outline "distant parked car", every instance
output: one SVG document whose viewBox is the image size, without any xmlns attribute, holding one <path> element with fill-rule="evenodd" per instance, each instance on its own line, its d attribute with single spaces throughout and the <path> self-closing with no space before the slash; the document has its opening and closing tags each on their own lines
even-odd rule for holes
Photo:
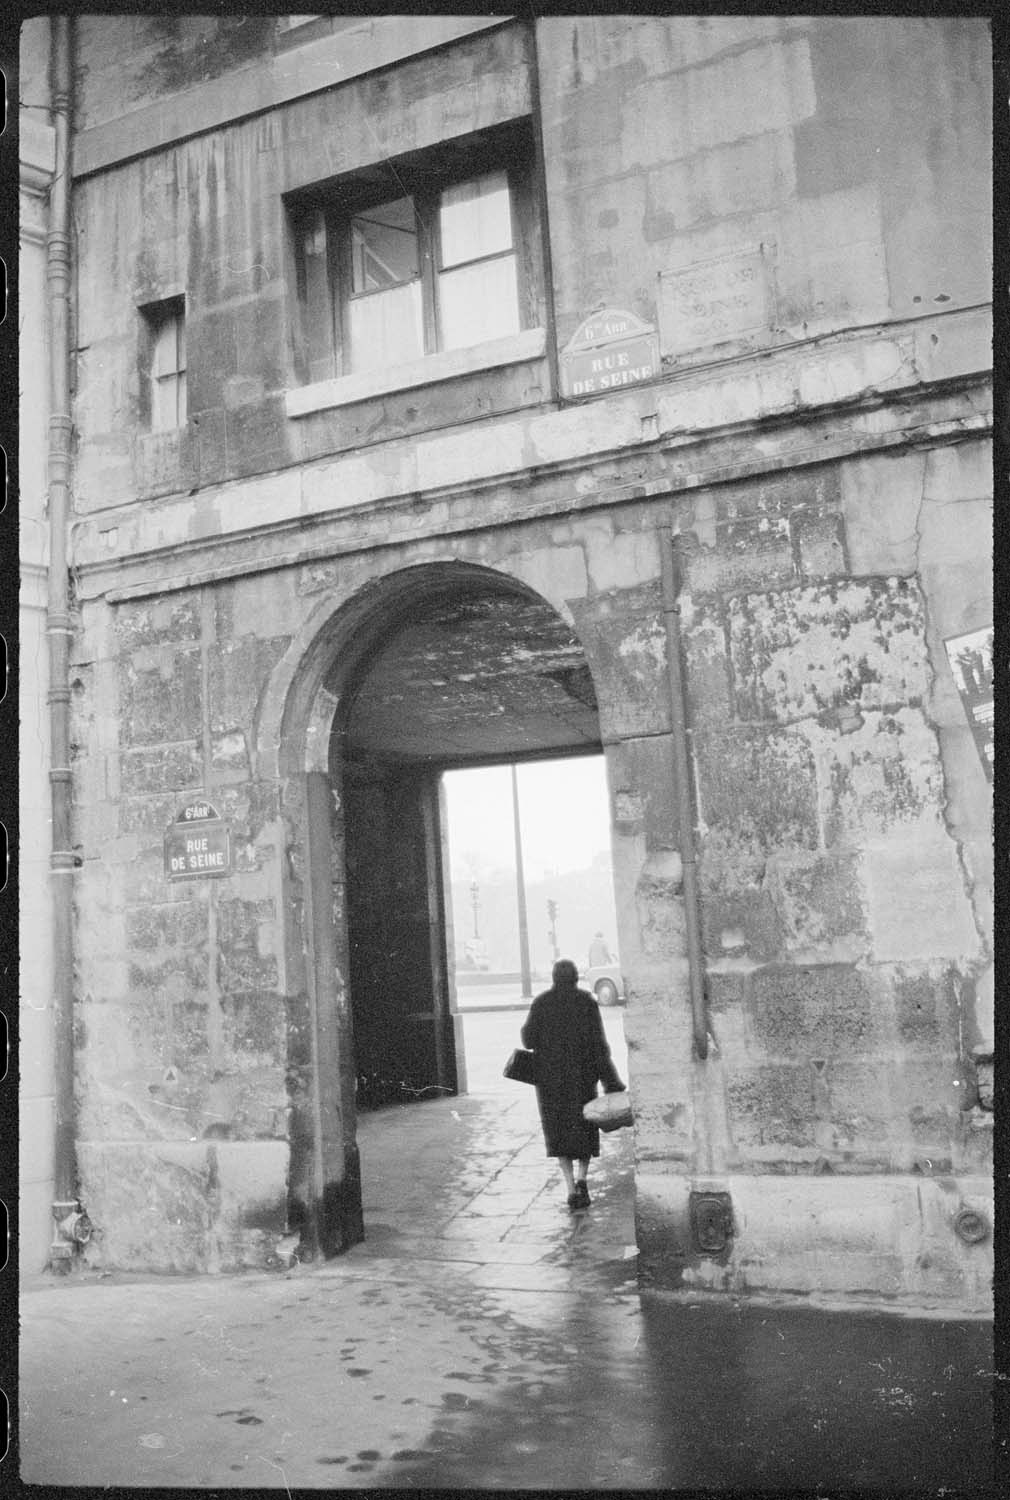
<svg viewBox="0 0 1010 1500">
<path fill-rule="evenodd" d="M 610 1006 L 624 1003 L 626 998 L 623 977 L 618 963 L 589 966 L 580 977 L 580 985 L 594 993 L 600 1005 Z"/>
</svg>

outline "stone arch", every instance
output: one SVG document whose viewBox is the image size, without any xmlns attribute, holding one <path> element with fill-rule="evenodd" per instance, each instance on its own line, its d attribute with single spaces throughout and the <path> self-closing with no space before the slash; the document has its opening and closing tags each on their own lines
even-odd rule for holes
<svg viewBox="0 0 1010 1500">
<path fill-rule="evenodd" d="M 400 558 L 392 560 L 347 598 L 335 604 L 331 595 L 323 597 L 309 614 L 273 672 L 263 696 L 255 728 L 255 751 L 259 773 L 268 778 L 293 774 L 296 770 L 325 769 L 326 739 L 339 703 L 335 694 L 323 685 L 335 659 L 343 658 L 348 678 L 373 650 L 391 614 L 426 596 L 435 585 L 491 582 L 549 605 L 571 629 L 577 629 L 568 599 L 553 589 L 548 591 L 549 577 L 541 576 L 535 589 L 523 576 L 523 570 L 477 563 L 455 555 L 404 564 Z M 591 653 L 586 652 L 588 665 L 593 672 Z"/>
<path fill-rule="evenodd" d="M 498 592 L 524 598 L 551 610 L 579 640 L 567 600 L 549 598 L 511 570 L 444 555 L 409 563 L 390 561 L 341 602 L 327 596 L 313 609 L 276 666 L 262 698 L 254 733 L 258 776 L 279 785 L 286 848 L 282 866 L 287 960 L 291 1169 L 290 1214 L 310 1245 L 330 1255 L 362 1238 L 360 1173 L 355 1134 L 354 1078 L 345 1061 L 351 1055 L 353 1030 L 348 981 L 347 933 L 335 917 L 335 889 L 341 878 L 343 851 L 339 809 L 342 790 L 331 781 L 329 759 L 331 735 L 371 660 L 408 612 L 441 590 Z"/>
</svg>

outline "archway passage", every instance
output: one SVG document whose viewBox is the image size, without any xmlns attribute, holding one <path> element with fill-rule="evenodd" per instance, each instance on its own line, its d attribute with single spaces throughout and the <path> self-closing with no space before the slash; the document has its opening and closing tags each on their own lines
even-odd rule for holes
<svg viewBox="0 0 1010 1500">
<path fill-rule="evenodd" d="M 581 644 L 550 605 L 524 588 L 492 574 L 468 571 L 457 579 L 436 575 L 425 593 L 412 596 L 386 623 L 345 693 L 331 741 L 330 775 L 342 798 L 346 879 L 346 918 L 357 1108 L 458 1091 L 462 1036 L 450 1006 L 448 957 L 453 943 L 443 872 L 446 832 L 439 777 L 448 768 L 600 751 L 600 735 L 594 687 Z"/>
</svg>

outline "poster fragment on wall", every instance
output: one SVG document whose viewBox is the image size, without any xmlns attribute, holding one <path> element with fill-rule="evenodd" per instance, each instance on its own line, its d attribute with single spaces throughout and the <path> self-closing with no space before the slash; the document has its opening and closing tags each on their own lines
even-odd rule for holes
<svg viewBox="0 0 1010 1500">
<path fill-rule="evenodd" d="M 988 780 L 993 781 L 994 755 L 993 627 L 987 627 L 947 639 L 944 643 L 951 668 Z"/>
</svg>

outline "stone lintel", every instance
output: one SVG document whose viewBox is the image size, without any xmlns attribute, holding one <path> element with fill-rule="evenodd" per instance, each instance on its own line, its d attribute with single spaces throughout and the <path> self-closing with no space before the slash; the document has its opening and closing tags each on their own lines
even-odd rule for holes
<svg viewBox="0 0 1010 1500">
<path fill-rule="evenodd" d="M 513 523 L 686 492 L 759 475 L 884 450 L 955 443 L 988 434 L 992 424 L 987 376 L 935 389 L 915 389 L 834 413 L 792 413 L 790 419 L 754 420 L 726 431 L 632 441 L 628 413 L 614 410 L 614 446 L 566 454 L 510 472 L 470 476 L 462 454 L 458 479 L 426 488 L 412 481 L 419 439 L 388 445 L 375 453 L 319 460 L 148 505 L 122 505 L 78 522 L 76 565 L 85 598 L 116 588 L 118 597 L 135 597 L 302 562 L 316 553 L 332 555 Z M 480 453 L 493 436 L 503 452 L 522 452 L 522 430 L 506 445 L 506 427 L 497 424 L 472 432 Z M 243 512 L 277 517 L 252 528 L 226 528 L 220 514 Z M 323 489 L 333 494 L 333 503 L 311 515 L 305 494 Z M 647 391 L 613 404 L 637 408 L 655 400 Z M 112 559 L 101 535 L 117 527 L 116 558 Z M 428 444 L 460 443 L 454 431 L 428 440 Z M 429 510 L 429 525 L 419 527 L 419 502 Z M 537 417 L 524 417 L 525 432 L 536 432 Z M 258 503 L 263 489 L 272 489 L 272 505 Z M 347 490 L 363 494 L 362 501 L 347 505 Z M 293 494 L 283 514 L 279 494 Z M 404 463 L 391 462 L 402 446 Z M 551 411 L 547 420 L 570 415 Z M 219 532 L 211 531 L 217 509 Z"/>
</svg>

